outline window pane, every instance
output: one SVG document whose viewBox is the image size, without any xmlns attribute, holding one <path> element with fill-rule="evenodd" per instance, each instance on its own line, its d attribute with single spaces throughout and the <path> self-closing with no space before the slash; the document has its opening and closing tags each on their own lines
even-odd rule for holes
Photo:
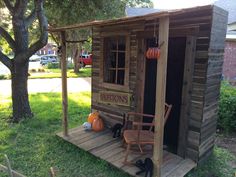
<svg viewBox="0 0 236 177">
<path fill-rule="evenodd" d="M 124 70 L 118 70 L 117 84 L 124 85 Z"/>
<path fill-rule="evenodd" d="M 123 52 L 119 52 L 118 55 L 118 68 L 124 68 L 125 66 L 125 53 Z"/>
<path fill-rule="evenodd" d="M 108 74 L 108 78 L 107 82 L 111 83 L 115 83 L 115 82 L 116 76 L 115 78 L 116 74 L 116 71 L 114 70 L 109 70 Z"/>
<path fill-rule="evenodd" d="M 111 50 L 117 50 L 117 40 L 114 38 L 110 38 L 110 42 Z"/>
<path fill-rule="evenodd" d="M 126 54 L 125 52 L 126 48 L 125 43 L 126 38 L 122 36 L 117 36 L 115 37 L 108 37 L 104 39 L 104 81 L 110 83 L 122 85 L 124 85 L 125 67 L 125 58 Z"/>
<path fill-rule="evenodd" d="M 107 63 L 108 61 L 108 67 L 111 68 L 116 68 L 116 52 L 110 52 L 110 53 Z"/>
<path fill-rule="evenodd" d="M 118 42 L 118 50 L 125 51 L 125 37 L 119 37 Z"/>
</svg>

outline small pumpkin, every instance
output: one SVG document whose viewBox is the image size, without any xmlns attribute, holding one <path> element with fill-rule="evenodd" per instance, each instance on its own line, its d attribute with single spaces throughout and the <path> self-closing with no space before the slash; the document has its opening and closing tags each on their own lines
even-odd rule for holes
<svg viewBox="0 0 236 177">
<path fill-rule="evenodd" d="M 90 113 L 88 117 L 87 122 L 88 122 L 92 124 L 94 120 L 95 119 L 99 117 L 99 113 L 97 110 L 96 112 Z"/>
<path fill-rule="evenodd" d="M 97 131 L 95 132 L 102 131 L 104 129 L 104 125 L 103 120 L 99 117 L 98 117 L 95 119 L 94 120 L 92 124 L 92 130 Z"/>
<path fill-rule="evenodd" d="M 158 47 L 154 47 L 152 48 L 148 48 L 147 53 L 146 51 L 146 55 L 147 59 L 159 59 L 160 55 L 160 49 Z"/>
</svg>

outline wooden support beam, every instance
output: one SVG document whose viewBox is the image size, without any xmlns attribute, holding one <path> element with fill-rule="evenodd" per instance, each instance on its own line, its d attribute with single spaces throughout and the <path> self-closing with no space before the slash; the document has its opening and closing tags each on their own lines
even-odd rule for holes
<svg viewBox="0 0 236 177">
<path fill-rule="evenodd" d="M 62 51 L 61 58 L 61 65 L 62 83 L 62 98 L 63 116 L 63 134 L 64 136 L 68 136 L 68 103 L 67 86 L 67 69 L 66 52 L 66 38 L 65 31 L 61 31 L 61 53 Z"/>
<path fill-rule="evenodd" d="M 154 143 L 153 158 L 154 162 L 154 176 L 157 177 L 161 177 L 161 169 L 163 153 L 163 147 L 164 125 L 164 118 L 165 106 L 166 84 L 167 60 L 168 54 L 168 49 L 169 27 L 169 17 L 161 17 L 159 20 L 159 44 L 163 43 L 163 44 L 160 50 L 160 57 L 157 63 L 157 73 L 156 90 L 156 94 L 155 115 L 155 122 Z"/>
</svg>

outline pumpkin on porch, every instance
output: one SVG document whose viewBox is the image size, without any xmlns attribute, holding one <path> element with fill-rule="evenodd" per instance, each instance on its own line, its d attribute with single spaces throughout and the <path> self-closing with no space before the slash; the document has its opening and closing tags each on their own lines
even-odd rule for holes
<svg viewBox="0 0 236 177">
<path fill-rule="evenodd" d="M 97 110 L 96 112 L 90 113 L 88 117 L 87 122 L 91 123 L 92 124 L 95 119 L 99 117 L 99 113 Z"/>
<path fill-rule="evenodd" d="M 104 129 L 104 125 L 103 120 L 99 117 L 98 117 L 95 119 L 94 120 L 92 124 L 92 130 L 97 131 L 95 132 L 102 131 Z"/>
</svg>

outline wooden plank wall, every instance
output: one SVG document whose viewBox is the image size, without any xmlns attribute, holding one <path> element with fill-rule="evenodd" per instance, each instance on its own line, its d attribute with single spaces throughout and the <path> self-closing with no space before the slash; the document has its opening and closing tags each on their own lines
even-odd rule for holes
<svg viewBox="0 0 236 177">
<path fill-rule="evenodd" d="M 189 92 L 189 97 L 187 113 L 188 116 L 182 116 L 188 120 L 182 121 L 180 117 L 180 125 L 183 121 L 188 123 L 185 137 L 186 139 L 185 152 L 185 156 L 197 162 L 200 160 L 204 159 L 205 155 L 210 154 L 212 149 L 215 131 L 218 105 L 217 103 L 219 95 L 220 79 L 223 61 L 224 42 L 225 32 L 226 32 L 227 14 L 219 8 L 214 6 L 212 7 L 208 6 L 201 9 L 183 14 L 179 14 L 170 17 L 170 37 L 181 36 L 187 36 L 191 35 L 196 37 L 196 48 L 194 62 L 194 69 L 192 79 L 191 88 Z M 144 45 L 144 37 L 153 37 L 153 32 L 154 20 L 147 20 L 145 21 L 138 21 L 131 24 L 127 24 L 107 26 L 93 28 L 93 42 L 92 47 L 93 51 L 92 82 L 92 109 L 101 111 L 102 115 L 108 126 L 110 126 L 117 122 L 122 122 L 122 115 L 124 112 L 140 110 L 143 109 L 139 98 L 142 96 L 139 92 L 143 90 L 137 87 L 143 80 L 139 73 L 144 74 L 142 63 L 144 63 L 143 58 L 139 59 L 138 57 L 143 56 L 145 51 L 139 48 Z M 99 103 L 98 96 L 99 91 L 121 91 L 105 87 L 100 84 L 101 80 L 100 76 L 102 71 L 101 61 L 103 48 L 103 43 L 101 35 L 101 32 L 111 32 L 115 34 L 120 31 L 127 32 L 130 34 L 129 88 L 124 92 L 132 94 L 130 107 L 125 106 L 111 105 L 103 103 Z"/>
<path fill-rule="evenodd" d="M 200 25 L 196 43 L 195 59 L 193 76 L 191 96 L 190 102 L 189 117 L 189 124 L 188 128 L 187 139 L 186 156 L 197 162 L 201 162 L 205 159 L 211 154 L 214 144 L 214 140 L 216 128 L 217 114 L 220 84 L 220 80 L 221 76 L 223 60 L 224 42 L 226 31 L 227 17 L 227 13 L 214 5 L 212 11 L 207 11 L 212 14 L 208 24 L 204 24 Z"/>
<path fill-rule="evenodd" d="M 214 145 L 215 136 L 218 114 L 218 104 L 220 93 L 220 87 L 222 71 L 223 58 L 225 45 L 225 40 L 227 24 L 228 13 L 220 8 L 214 5 L 213 11 L 213 15 L 209 47 L 208 58 L 206 78 L 206 83 L 204 101 L 203 113 L 203 117 L 200 134 L 199 157 L 199 162 L 205 161 L 206 157 L 211 154 L 211 151 Z"/>
<path fill-rule="evenodd" d="M 185 37 L 186 36 L 193 36 L 196 41 L 196 48 L 194 52 L 195 57 L 190 56 L 188 59 L 186 56 L 185 60 L 194 58 L 194 65 L 192 73 L 193 73 L 192 77 L 183 82 L 184 86 L 188 88 L 187 93 L 182 93 L 182 97 L 184 96 L 189 99 L 181 103 L 184 104 L 180 107 L 183 108 L 187 104 L 189 108 L 185 108 L 186 113 L 182 112 L 179 123 L 179 127 L 183 127 L 188 130 L 180 129 L 179 134 L 183 140 L 179 142 L 179 147 L 184 149 L 178 150 L 180 156 L 190 158 L 196 162 L 198 161 L 200 140 L 200 133 L 202 121 L 203 114 L 202 114 L 204 99 L 205 79 L 207 70 L 207 66 L 208 56 L 205 57 L 202 53 L 206 53 L 208 52 L 210 37 L 210 29 L 212 17 L 212 9 L 206 8 L 208 9 L 201 9 L 201 10 L 178 15 L 171 17 L 170 26 L 171 29 L 175 28 L 187 28 L 191 26 L 193 27 L 195 26 L 198 31 L 194 33 L 186 33 Z M 175 36 L 171 32 L 169 36 Z M 183 125 L 185 123 L 188 125 Z"/>
<path fill-rule="evenodd" d="M 188 126 L 186 147 L 185 149 L 186 153 L 185 155 L 195 161 L 198 161 L 199 157 L 200 134 L 203 115 L 204 96 L 205 92 L 206 82 L 206 77 L 208 57 L 208 52 L 210 37 L 210 30 L 212 15 L 212 11 L 209 10 L 202 13 L 200 11 L 199 15 L 201 14 L 208 18 L 206 19 L 204 24 L 199 25 L 199 31 L 196 37 L 196 46 L 194 62 L 194 67 L 192 79 L 192 85 L 190 91 L 189 109 L 187 114 L 189 115 L 188 120 Z M 200 19 L 202 18 L 204 17 L 200 17 Z"/>
<path fill-rule="evenodd" d="M 121 91 L 123 92 L 131 94 L 131 99 L 130 106 L 127 106 L 113 105 L 99 102 L 99 91 L 112 91 L 121 92 L 118 87 L 117 89 L 111 88 L 103 87 L 100 75 L 102 71 L 102 66 L 101 58 L 102 58 L 101 54 L 103 50 L 103 44 L 101 34 L 101 32 L 107 31 L 108 32 L 114 31 L 113 26 L 109 26 L 109 28 L 105 29 L 106 30 L 99 28 L 93 28 L 93 40 L 92 49 L 93 53 L 92 78 L 92 108 L 93 110 L 97 110 L 101 112 L 101 117 L 104 119 L 107 126 L 110 127 L 116 123 L 121 122 L 122 122 L 122 118 L 123 114 L 124 113 L 135 110 L 136 104 L 135 96 L 134 96 L 136 89 L 137 64 L 137 43 L 136 34 L 133 32 L 128 28 L 127 27 L 125 32 L 127 32 L 130 34 L 130 49 L 129 68 L 129 80 L 128 89 L 124 91 Z M 120 27 L 119 27 L 115 29 L 119 31 L 119 30 L 124 32 L 124 28 Z M 113 33 L 116 34 L 118 33 Z"/>
</svg>

